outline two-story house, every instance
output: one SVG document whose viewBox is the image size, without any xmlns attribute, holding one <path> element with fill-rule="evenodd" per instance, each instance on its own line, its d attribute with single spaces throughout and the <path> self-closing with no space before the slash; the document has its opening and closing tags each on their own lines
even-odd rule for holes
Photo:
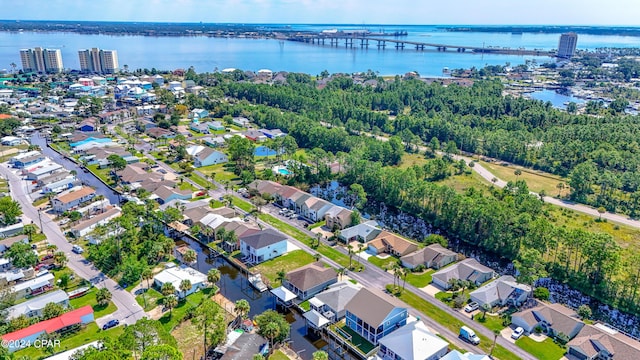
<svg viewBox="0 0 640 360">
<path fill-rule="evenodd" d="M 268 229 L 245 236 L 240 238 L 240 248 L 244 261 L 257 264 L 274 258 L 284 254 L 287 250 L 287 240 L 286 236 L 272 229 Z"/>
<path fill-rule="evenodd" d="M 310 311 L 314 311 L 331 323 L 338 321 L 344 318 L 346 314 L 346 306 L 351 299 L 357 294 L 362 287 L 358 284 L 354 284 L 348 281 L 343 281 L 332 285 L 327 289 L 309 300 L 310 307 Z M 314 325 L 317 329 L 319 324 L 309 323 L 309 319 L 307 319 L 308 325 Z"/>
<path fill-rule="evenodd" d="M 80 189 L 74 190 L 69 191 L 58 195 L 51 200 L 53 210 L 58 213 L 62 213 L 72 208 L 92 199 L 95 195 L 95 190 L 89 187 L 81 187 Z"/>
<path fill-rule="evenodd" d="M 405 325 L 407 321 L 408 311 L 405 304 L 404 304 L 396 298 L 388 295 L 377 289 L 362 288 L 349 302 L 346 306 L 346 326 L 370 342 L 374 345 L 378 345 L 380 339 L 392 332 Z"/>
</svg>

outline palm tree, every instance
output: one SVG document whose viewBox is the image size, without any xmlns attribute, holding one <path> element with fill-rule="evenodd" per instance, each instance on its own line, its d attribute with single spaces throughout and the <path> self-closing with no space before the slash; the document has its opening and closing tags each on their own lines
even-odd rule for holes
<svg viewBox="0 0 640 360">
<path fill-rule="evenodd" d="M 561 195 L 562 190 L 565 188 L 565 184 L 561 182 L 557 184 L 556 187 L 558 190 L 558 197 L 562 196 Z"/>
<path fill-rule="evenodd" d="M 244 319 L 249 312 L 250 310 L 250 306 L 249 302 L 245 299 L 241 299 L 237 301 L 236 300 L 234 310 L 238 315 L 239 316 Z"/>
<path fill-rule="evenodd" d="M 61 251 L 55 253 L 53 258 L 55 263 L 59 265 L 60 267 L 64 267 L 68 261 L 68 259 L 65 253 Z"/>
<path fill-rule="evenodd" d="M 262 331 L 264 335 L 265 336 L 269 339 L 270 343 L 270 352 L 272 351 L 273 347 L 273 342 L 276 337 L 278 337 L 280 330 L 277 324 L 273 323 L 268 323 Z"/>
<path fill-rule="evenodd" d="M 176 296 L 172 294 L 166 297 L 163 302 L 164 306 L 166 306 L 170 311 L 170 317 L 172 314 L 172 309 L 178 304 L 178 300 Z"/>
<path fill-rule="evenodd" d="M 207 280 L 210 285 L 214 285 L 220 280 L 221 276 L 221 274 L 219 270 L 217 269 L 210 269 L 207 274 Z"/>
<path fill-rule="evenodd" d="M 497 339 L 500 334 L 500 332 L 499 330 L 495 330 L 493 331 L 494 335 L 494 339 L 492 347 L 490 351 L 489 357 L 491 357 L 496 345 Z"/>
<path fill-rule="evenodd" d="M 183 257 L 183 261 L 188 264 L 193 264 L 197 259 L 197 254 L 194 249 L 189 249 L 184 253 Z"/>
<path fill-rule="evenodd" d="M 282 284 L 287 278 L 286 274 L 283 269 L 277 272 L 277 274 L 276 281 L 281 283 Z"/>
<path fill-rule="evenodd" d="M 347 247 L 349 258 L 349 268 L 352 269 L 352 258 L 354 254 L 353 247 L 352 245 L 348 245 Z"/>
<path fill-rule="evenodd" d="M 99 306 L 106 306 L 111 300 L 112 296 L 111 292 L 106 288 L 100 288 L 96 293 L 96 300 Z"/>
<path fill-rule="evenodd" d="M 186 298 L 187 293 L 192 287 L 191 281 L 188 279 L 183 279 L 180 284 L 179 287 L 180 289 L 183 293 L 183 298 Z"/>
<path fill-rule="evenodd" d="M 167 283 L 169 282 L 162 284 L 161 288 L 161 292 L 165 297 L 175 293 L 175 288 L 172 283 Z"/>
<path fill-rule="evenodd" d="M 324 351 L 318 350 L 319 351 L 315 351 L 312 355 L 312 359 L 315 360 L 328 360 L 328 353 Z"/>
<path fill-rule="evenodd" d="M 322 256 L 318 253 L 315 253 L 313 256 L 316 262 L 320 260 Z"/>
<path fill-rule="evenodd" d="M 342 280 L 342 278 L 345 274 L 346 273 L 346 269 L 343 267 L 344 268 L 340 268 L 336 270 L 337 275 L 338 275 L 340 280 Z"/>
<path fill-rule="evenodd" d="M 486 313 L 491 310 L 491 305 L 490 305 L 487 303 L 486 303 L 481 306 L 481 309 L 483 313 L 483 320 L 486 319 Z"/>
<path fill-rule="evenodd" d="M 147 289 L 151 287 L 150 286 L 149 280 L 153 278 L 153 273 L 151 269 L 147 268 L 145 268 L 142 273 L 141 275 L 142 279 L 147 281 Z"/>
<path fill-rule="evenodd" d="M 48 244 L 46 248 L 47 252 L 53 255 L 58 248 L 55 244 Z"/>
<path fill-rule="evenodd" d="M 361 253 L 363 250 L 365 246 L 363 243 L 359 243 L 358 246 L 358 251 L 359 249 L 358 253 Z M 358 261 L 360 264 L 360 254 L 358 257 Z"/>
<path fill-rule="evenodd" d="M 516 181 L 517 181 L 519 176 L 523 173 L 522 172 L 520 169 L 516 169 L 514 172 L 514 174 L 516 177 Z"/>
</svg>

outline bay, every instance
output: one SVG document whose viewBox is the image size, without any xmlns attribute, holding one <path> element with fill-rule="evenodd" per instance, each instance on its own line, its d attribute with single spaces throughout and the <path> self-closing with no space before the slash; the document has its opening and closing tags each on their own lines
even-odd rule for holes
<svg viewBox="0 0 640 360">
<path fill-rule="evenodd" d="M 411 48 L 400 50 L 393 48 L 379 50 L 374 46 L 368 49 L 358 47 L 346 48 L 343 43 L 337 47 L 323 46 L 271 39 L 219 38 L 203 37 L 160 37 L 92 35 L 52 32 L 26 32 L 16 33 L 0 32 L 0 68 L 11 69 L 10 64 L 15 63 L 20 68 L 19 49 L 37 47 L 61 48 L 65 68 L 79 69 L 78 50 L 93 47 L 117 50 L 121 69 L 126 64 L 130 70 L 141 68 L 165 70 L 193 67 L 199 72 L 212 71 L 233 68 L 256 71 L 265 68 L 275 71 L 303 72 L 314 75 L 326 70 L 332 73 L 342 72 L 346 73 L 363 72 L 370 69 L 382 75 L 404 74 L 409 71 L 416 71 L 423 76 L 443 76 L 442 70 L 446 67 L 450 69 L 477 67 L 488 65 L 521 64 L 533 59 L 538 63 L 555 61 L 551 58 L 543 57 L 427 51 L 419 52 Z M 326 29 L 368 29 L 375 32 L 384 31 L 406 30 L 408 34 L 403 40 L 463 46 L 492 46 L 547 50 L 556 48 L 559 34 L 524 34 L 469 32 L 449 32 L 435 26 L 344 26 L 322 25 L 297 25 L 287 29 L 320 31 Z M 584 35 L 579 37 L 578 49 L 593 49 L 603 47 L 627 47 L 640 46 L 637 37 Z M 264 27 L 277 28 L 277 24 Z"/>
</svg>

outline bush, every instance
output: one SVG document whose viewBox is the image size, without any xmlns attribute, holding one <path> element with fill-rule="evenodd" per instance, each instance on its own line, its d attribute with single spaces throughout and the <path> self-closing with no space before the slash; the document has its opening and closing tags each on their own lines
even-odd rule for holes
<svg viewBox="0 0 640 360">
<path fill-rule="evenodd" d="M 550 296 L 550 294 L 548 289 L 544 287 L 537 287 L 534 291 L 534 295 L 533 293 L 534 298 L 542 300 L 548 300 Z"/>
</svg>

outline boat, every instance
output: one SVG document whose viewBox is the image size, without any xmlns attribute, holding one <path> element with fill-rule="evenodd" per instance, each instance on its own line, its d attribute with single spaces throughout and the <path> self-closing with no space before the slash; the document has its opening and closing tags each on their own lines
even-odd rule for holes
<svg viewBox="0 0 640 360">
<path fill-rule="evenodd" d="M 260 274 L 249 274 L 248 276 L 248 280 L 251 285 L 257 290 L 262 293 L 268 289 L 266 284 L 264 283 Z"/>
</svg>

